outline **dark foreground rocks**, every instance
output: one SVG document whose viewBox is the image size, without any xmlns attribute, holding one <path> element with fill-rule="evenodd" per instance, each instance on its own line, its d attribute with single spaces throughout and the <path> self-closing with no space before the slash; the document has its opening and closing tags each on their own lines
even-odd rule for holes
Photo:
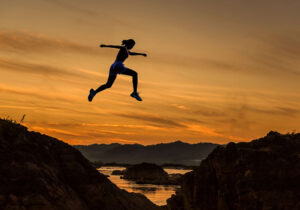
<svg viewBox="0 0 300 210">
<path fill-rule="evenodd" d="M 182 189 L 174 196 L 168 200 L 168 209 L 171 210 L 269 210 L 300 210 L 300 134 L 292 134 L 282 135 L 276 132 L 270 132 L 266 137 L 247 143 L 230 143 L 225 147 L 219 146 L 201 163 L 199 168 L 187 174 L 183 178 Z"/>
<path fill-rule="evenodd" d="M 0 120 L 0 210 L 14 209 L 21 210 L 25 209 L 62 210 L 86 210 L 90 209 L 113 210 L 155 210 L 160 208 L 152 203 L 144 196 L 140 194 L 129 193 L 120 189 L 112 183 L 103 175 L 98 172 L 81 153 L 71 146 L 63 142 L 45 135 L 34 132 L 28 132 L 26 127 L 4 120 Z"/>
</svg>

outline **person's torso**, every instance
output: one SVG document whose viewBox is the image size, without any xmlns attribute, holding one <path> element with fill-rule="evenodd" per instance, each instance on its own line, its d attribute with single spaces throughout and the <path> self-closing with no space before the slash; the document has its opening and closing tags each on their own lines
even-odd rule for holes
<svg viewBox="0 0 300 210">
<path fill-rule="evenodd" d="M 121 48 L 118 53 L 116 59 L 116 61 L 123 62 L 125 61 L 129 54 L 128 50 L 124 47 L 125 48 Z"/>
</svg>

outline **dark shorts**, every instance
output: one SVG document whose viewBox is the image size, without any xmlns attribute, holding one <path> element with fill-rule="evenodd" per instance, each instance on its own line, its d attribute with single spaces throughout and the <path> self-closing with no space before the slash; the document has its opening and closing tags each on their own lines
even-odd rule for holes
<svg viewBox="0 0 300 210">
<path fill-rule="evenodd" d="M 110 75 L 115 75 L 123 73 L 126 69 L 126 68 L 122 62 L 117 61 L 113 63 L 110 68 Z"/>
</svg>

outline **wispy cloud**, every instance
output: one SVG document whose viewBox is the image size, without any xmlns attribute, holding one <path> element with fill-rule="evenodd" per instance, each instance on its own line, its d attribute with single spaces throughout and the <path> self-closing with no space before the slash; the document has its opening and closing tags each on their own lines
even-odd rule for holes
<svg viewBox="0 0 300 210">
<path fill-rule="evenodd" d="M 113 142 L 117 142 L 115 143 L 121 142 L 127 144 L 140 144 L 143 142 L 136 140 L 130 140 L 119 138 L 114 138 L 110 140 Z"/>
<path fill-rule="evenodd" d="M 173 54 L 151 53 L 151 60 L 152 58 L 154 62 L 158 62 L 184 67 L 185 69 L 189 69 L 195 71 L 199 69 L 205 70 L 209 69 L 209 70 L 213 69 L 213 70 L 229 72 L 234 72 L 239 71 L 240 68 L 241 67 L 229 61 L 224 61 L 220 59 L 206 58 L 201 57 L 185 56 L 179 56 L 175 54 L 174 54 Z"/>
<path fill-rule="evenodd" d="M 107 109 L 103 110 L 94 108 L 87 109 L 83 109 L 80 107 L 82 104 L 82 98 L 75 96 L 67 96 L 62 93 L 43 92 L 32 89 L 33 90 L 27 89 L 25 90 L 21 88 L 17 87 L 13 87 L 2 85 L 0 85 L 0 92 L 11 94 L 15 94 L 19 97 L 14 97 L 13 101 L 13 105 L 9 105 L 7 100 L 3 106 L 8 107 L 12 107 L 16 109 L 24 108 L 31 109 L 39 109 L 43 110 L 44 114 L 55 112 L 57 114 L 59 113 L 63 115 L 84 116 L 104 116 L 109 114 L 112 110 Z M 28 99 L 24 102 L 18 100 L 19 98 Z M 32 103 L 32 101 L 38 101 L 38 103 Z M 56 102 L 54 103 L 48 103 L 50 102 Z"/>
<path fill-rule="evenodd" d="M 256 47 L 252 47 L 252 51 L 244 54 L 249 59 L 248 64 L 254 68 L 259 72 L 269 74 L 269 75 L 281 73 L 282 74 L 300 76 L 300 59 L 299 61 L 300 53 L 300 39 L 299 33 L 295 32 L 296 33 L 286 33 L 285 35 L 279 34 L 274 34 L 266 36 L 256 37 Z"/>
<path fill-rule="evenodd" d="M 221 117 L 226 116 L 226 111 L 221 109 L 207 107 L 205 106 L 201 106 L 196 108 L 198 109 L 196 110 L 194 110 L 193 113 L 200 116 L 209 117 L 215 118 L 216 117 Z"/>
<path fill-rule="evenodd" d="M 55 4 L 65 9 L 77 12 L 78 13 L 80 13 L 84 15 L 87 15 L 93 17 L 97 14 L 95 12 L 88 9 L 85 9 L 79 6 L 76 6 L 73 1 L 71 4 L 70 2 L 66 3 L 65 1 L 61 0 L 52 0 L 50 1 L 46 1 L 54 4 Z"/>
<path fill-rule="evenodd" d="M 33 97 L 40 100 L 49 101 L 53 101 L 53 100 L 57 101 L 73 103 L 77 100 L 76 99 L 71 97 L 71 98 L 69 97 L 67 98 L 62 95 L 60 96 L 57 94 L 45 93 L 39 92 L 35 90 L 31 90 L 27 89 L 25 90 L 21 88 L 15 87 L 11 87 L 3 85 L 0 85 L 0 92 L 4 92 L 7 93 L 20 95 L 25 96 Z"/>
<path fill-rule="evenodd" d="M 150 123 L 154 124 L 158 126 L 173 127 L 178 127 L 185 128 L 186 126 L 180 122 L 160 116 L 151 115 L 147 114 L 137 114 L 139 113 L 133 114 L 128 114 L 116 113 L 115 115 L 122 117 L 127 118 L 133 119 Z"/>
<path fill-rule="evenodd" d="M 263 114 L 270 115 L 279 115 L 287 117 L 295 117 L 296 115 L 300 113 L 300 110 L 298 109 L 287 107 L 273 107 L 269 108 L 265 107 L 265 108 L 260 107 L 256 107 L 247 105 L 248 106 L 245 106 L 243 111 L 248 112 L 246 111 L 251 112 Z"/>
<path fill-rule="evenodd" d="M 93 47 L 80 44 L 63 40 L 55 39 L 39 34 L 22 31 L 12 30 L 0 30 L 0 50 L 3 51 L 23 52 L 30 53 L 51 53 L 58 52 L 67 53 L 65 52 L 82 53 L 92 55 L 96 54 L 98 55 L 102 52 L 98 48 L 98 46 Z"/>
<path fill-rule="evenodd" d="M 82 134 L 68 131 L 66 130 L 50 128 L 41 127 L 35 126 L 33 126 L 32 129 L 45 132 L 49 132 L 57 134 L 66 136 L 67 137 L 82 137 Z"/>
<path fill-rule="evenodd" d="M 79 74 L 73 71 L 65 70 L 67 69 L 52 66 L 48 65 L 29 63 L 20 61 L 8 60 L 0 59 L 0 68 L 8 69 L 12 71 L 23 73 L 28 73 L 43 76 L 48 76 L 63 77 L 67 76 L 68 77 L 80 77 L 84 76 L 83 74 Z"/>
<path fill-rule="evenodd" d="M 299 68 L 300 64 L 300 44 L 299 33 L 296 32 L 293 34 L 288 33 L 284 35 L 278 34 L 274 34 L 267 36 L 258 36 L 254 38 L 250 44 L 246 42 L 244 43 L 244 48 L 231 50 L 231 57 L 226 58 L 222 57 L 209 58 L 178 55 L 174 53 L 173 54 L 151 53 L 149 58 L 153 60 L 153 62 L 159 62 L 171 65 L 184 67 L 186 69 L 190 72 L 201 70 L 202 71 L 214 71 L 224 73 L 233 73 L 244 74 L 261 75 L 273 77 L 274 75 L 281 74 L 300 76 L 300 70 Z"/>
<path fill-rule="evenodd" d="M 183 110 L 188 110 L 189 108 L 183 105 L 176 104 L 172 104 L 170 105 L 178 109 Z"/>
<path fill-rule="evenodd" d="M 136 30 L 143 29 L 146 27 L 142 25 L 137 25 L 125 20 L 124 17 L 122 20 L 122 16 L 117 16 L 113 13 L 106 12 L 102 7 L 101 9 L 101 2 L 99 2 L 97 6 L 95 5 L 91 8 L 92 7 L 89 8 L 87 7 L 91 5 L 89 4 L 84 4 L 84 8 L 82 4 L 78 5 L 78 2 L 73 1 L 61 0 L 53 0 L 49 1 L 47 0 L 43 0 L 48 3 L 53 4 L 59 7 L 76 14 L 80 14 L 83 17 L 89 17 L 90 22 L 91 21 L 95 21 L 103 20 L 108 21 L 106 20 L 111 20 L 110 24 L 116 24 L 120 25 L 134 28 Z M 94 24 L 95 27 L 98 24 Z"/>
<path fill-rule="evenodd" d="M 72 68 L 66 67 L 66 68 L 54 66 L 53 65 L 29 62 L 25 62 L 21 60 L 3 59 L 0 58 L 0 69 L 5 70 L 11 73 L 13 72 L 19 75 L 13 75 L 22 78 L 25 74 L 24 78 L 28 77 L 32 78 L 33 76 L 43 79 L 51 80 L 55 82 L 63 82 L 69 85 L 72 84 L 78 87 L 88 87 L 91 82 L 100 81 L 98 79 L 102 77 L 103 84 L 105 82 L 107 75 L 91 71 L 85 71 L 79 68 Z M 125 79 L 119 78 L 123 81 Z M 124 82 L 120 83 L 123 85 Z"/>
<path fill-rule="evenodd" d="M 185 113 L 187 117 L 182 117 L 182 122 L 188 127 L 187 130 L 193 131 L 205 134 L 205 132 L 207 136 L 213 136 L 225 138 L 234 140 L 245 140 L 245 136 L 244 133 L 255 131 L 259 127 L 266 127 L 266 123 L 271 119 L 280 119 L 283 121 L 289 121 L 294 122 L 299 115 L 300 111 L 297 107 L 293 106 L 275 105 L 270 104 L 261 105 L 248 103 L 240 101 L 235 103 L 230 102 L 226 103 L 222 103 L 222 106 L 213 108 L 211 107 L 201 106 L 201 108 L 197 107 L 198 108 L 193 107 Z M 256 120 L 262 118 L 265 120 Z M 234 136 L 234 138 L 228 137 L 230 136 Z"/>
</svg>

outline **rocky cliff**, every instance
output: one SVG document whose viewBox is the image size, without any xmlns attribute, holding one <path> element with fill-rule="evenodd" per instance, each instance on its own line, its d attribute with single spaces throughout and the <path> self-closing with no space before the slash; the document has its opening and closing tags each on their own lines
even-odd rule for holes
<svg viewBox="0 0 300 210">
<path fill-rule="evenodd" d="M 168 210 L 175 210 L 257 210 L 300 210 L 300 134 L 292 134 L 282 135 L 276 132 L 270 132 L 266 137 L 247 143 L 230 143 L 225 146 L 218 146 L 200 165 L 200 167 L 184 176 L 182 184 L 182 189 L 174 196 L 168 200 Z"/>
<path fill-rule="evenodd" d="M 26 128 L 20 125 L 4 120 L 0 120 L 0 209 L 16 209 L 20 210 L 24 209 L 63 210 L 85 210 L 90 209 L 113 210 L 154 210 L 160 208 L 152 203 L 142 195 L 131 193 L 121 190 L 91 166 L 88 160 L 82 156 L 80 152 L 74 148 L 63 142 L 45 135 L 34 132 L 28 132 Z"/>
</svg>

